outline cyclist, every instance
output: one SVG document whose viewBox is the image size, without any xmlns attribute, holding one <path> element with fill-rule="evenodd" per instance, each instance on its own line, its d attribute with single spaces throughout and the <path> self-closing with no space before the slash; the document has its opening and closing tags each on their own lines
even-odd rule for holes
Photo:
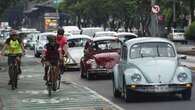
<svg viewBox="0 0 195 110">
<path fill-rule="evenodd" d="M 12 64 L 15 59 L 17 59 L 19 67 L 18 73 L 20 76 L 22 72 L 20 67 L 21 61 L 21 57 L 24 53 L 25 55 L 25 51 L 23 43 L 21 39 L 19 38 L 17 33 L 16 30 L 11 30 L 10 35 L 10 36 L 5 42 L 2 49 L 0 54 L 3 55 L 6 53 L 6 55 L 8 55 L 8 65 Z M 9 85 L 11 84 L 11 80 L 10 79 L 8 83 Z M 11 78 L 11 76 L 9 73 L 9 78 Z M 6 49 L 6 52 L 5 51 Z"/>
<path fill-rule="evenodd" d="M 57 61 L 61 61 L 59 62 L 60 64 L 60 71 L 62 75 L 64 71 L 63 72 L 64 68 L 63 61 L 63 56 L 67 57 L 68 55 L 67 47 L 68 49 L 67 43 L 67 39 L 64 35 L 64 30 L 61 28 L 59 28 L 57 32 L 57 37 L 53 37 L 53 36 L 48 37 L 49 39 L 48 38 L 49 43 L 46 45 L 49 45 L 50 41 L 51 42 L 54 44 L 59 46 L 58 49 L 59 55 L 55 55 L 60 57 L 60 60 L 55 60 Z M 47 79 L 47 75 L 48 67 L 46 64 L 45 69 L 45 74 L 43 79 L 45 80 Z M 50 53 L 47 54 L 47 48 L 48 46 L 46 46 L 46 53 L 45 51 L 43 56 L 47 56 L 50 57 Z M 43 62 L 45 61 L 43 60 L 47 61 L 47 59 L 46 59 L 47 57 L 43 57 L 42 63 Z M 53 59 L 57 59 L 59 58 L 55 58 Z M 51 54 L 53 52 L 52 50 Z M 54 52 L 53 54 L 55 54 Z M 57 54 L 57 51 L 56 52 Z"/>
<path fill-rule="evenodd" d="M 45 46 L 45 50 L 46 49 L 43 54 L 42 61 L 43 64 L 44 62 L 45 66 L 45 74 L 43 78 L 45 80 L 47 80 L 47 76 L 48 72 L 49 64 L 53 65 L 58 66 L 61 56 L 61 53 L 59 49 L 60 47 L 56 42 L 56 37 L 51 35 L 50 35 L 48 36 L 47 37 L 48 42 Z"/>
<path fill-rule="evenodd" d="M 57 44 L 59 44 L 61 51 L 63 57 L 68 57 L 68 50 L 67 39 L 65 35 L 64 37 L 64 29 L 63 28 L 59 28 L 57 31 L 57 36 L 56 40 Z M 60 66 L 61 72 L 62 75 L 64 71 L 64 62 L 65 61 L 61 60 L 62 61 Z"/>
</svg>

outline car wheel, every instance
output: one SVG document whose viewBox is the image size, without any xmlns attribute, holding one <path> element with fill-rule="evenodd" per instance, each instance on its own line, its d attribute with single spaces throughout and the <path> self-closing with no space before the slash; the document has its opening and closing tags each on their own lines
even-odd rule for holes
<svg viewBox="0 0 195 110">
<path fill-rule="evenodd" d="M 80 70 L 81 74 L 80 76 L 82 79 L 85 78 L 83 66 L 82 64 Z"/>
<path fill-rule="evenodd" d="M 126 85 L 125 80 L 123 80 L 123 97 L 126 102 L 129 102 L 131 99 L 129 91 Z"/>
<path fill-rule="evenodd" d="M 40 57 L 40 55 L 35 51 L 34 53 L 35 57 Z"/>
<path fill-rule="evenodd" d="M 115 86 L 115 81 L 113 77 L 113 94 L 115 98 L 116 96 L 116 98 L 121 96 L 121 92 L 117 90 Z"/>
<path fill-rule="evenodd" d="M 92 75 L 87 72 L 86 78 L 88 79 L 86 80 L 91 80 L 92 79 Z"/>
<path fill-rule="evenodd" d="M 191 89 L 188 89 L 182 92 L 182 98 L 185 100 L 190 100 L 191 98 Z"/>
</svg>

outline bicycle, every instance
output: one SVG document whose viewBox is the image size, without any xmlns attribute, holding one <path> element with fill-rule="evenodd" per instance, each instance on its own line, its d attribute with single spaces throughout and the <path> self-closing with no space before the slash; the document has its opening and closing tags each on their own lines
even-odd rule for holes
<svg viewBox="0 0 195 110">
<path fill-rule="evenodd" d="M 60 89 L 60 85 L 61 79 L 59 72 L 60 73 L 59 65 L 56 66 L 56 65 L 49 64 L 49 65 L 48 73 L 47 78 L 46 82 L 47 81 L 46 83 L 49 97 L 50 96 L 51 96 L 52 91 L 57 91 L 55 90 Z"/>
<path fill-rule="evenodd" d="M 13 91 L 14 90 L 17 88 L 18 84 L 18 78 L 19 70 L 19 66 L 18 62 L 19 62 L 16 56 L 10 56 L 14 58 L 13 62 L 9 65 L 9 69 L 8 72 L 10 76 L 11 87 Z"/>
</svg>

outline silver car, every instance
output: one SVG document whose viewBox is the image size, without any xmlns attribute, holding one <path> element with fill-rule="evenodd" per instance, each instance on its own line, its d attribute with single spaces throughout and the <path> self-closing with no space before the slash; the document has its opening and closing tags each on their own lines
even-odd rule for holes
<svg viewBox="0 0 195 110">
<path fill-rule="evenodd" d="M 37 38 L 36 41 L 36 43 L 34 49 L 34 53 L 35 57 L 40 57 L 40 56 L 42 53 L 44 49 L 45 44 L 48 42 L 47 39 L 47 37 L 48 35 L 56 37 L 55 36 L 58 34 L 51 32 L 43 32 L 45 33 L 40 33 Z"/>
<path fill-rule="evenodd" d="M 168 94 L 166 93 L 175 94 L 181 94 L 183 99 L 188 100 L 191 98 L 192 80 L 191 71 L 189 68 L 180 65 L 178 56 L 174 44 L 170 41 L 165 39 L 149 37 L 145 38 L 136 38 L 126 41 L 122 48 L 120 60 L 120 63 L 115 65 L 113 69 L 113 93 L 115 97 L 121 96 L 127 101 L 131 100 L 135 96 L 139 93 L 142 94 L 147 93 L 156 94 L 161 93 Z"/>
<path fill-rule="evenodd" d="M 65 69 L 76 69 L 80 68 L 80 60 L 82 56 L 83 58 L 84 52 L 84 47 L 86 42 L 92 38 L 86 35 L 73 35 L 70 37 L 68 37 L 68 47 L 69 45 L 68 50 L 69 55 L 68 59 L 69 57 L 68 62 L 66 59 L 65 65 L 66 63 Z"/>
</svg>

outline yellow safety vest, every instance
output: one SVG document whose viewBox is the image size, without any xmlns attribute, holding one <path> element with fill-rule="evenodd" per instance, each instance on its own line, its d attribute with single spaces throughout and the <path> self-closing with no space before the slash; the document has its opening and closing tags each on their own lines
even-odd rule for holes
<svg viewBox="0 0 195 110">
<path fill-rule="evenodd" d="M 7 53 L 10 54 L 21 54 L 22 53 L 22 49 L 21 45 L 18 40 L 13 41 L 15 40 L 10 40 L 7 50 Z"/>
</svg>

